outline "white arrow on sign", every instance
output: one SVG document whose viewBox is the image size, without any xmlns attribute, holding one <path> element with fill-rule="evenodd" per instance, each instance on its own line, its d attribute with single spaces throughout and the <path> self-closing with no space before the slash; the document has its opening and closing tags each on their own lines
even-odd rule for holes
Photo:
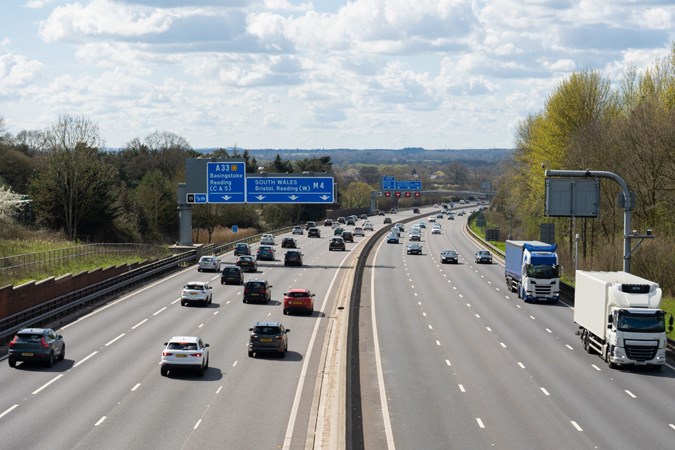
<svg viewBox="0 0 675 450">
<path fill-rule="evenodd" d="M 254 197 L 260 201 L 261 201 L 266 197 L 262 195 L 257 195 L 259 196 Z"/>
<path fill-rule="evenodd" d="M 300 196 L 292 195 L 288 197 L 290 198 L 290 199 L 294 201 L 298 199 L 299 197 Z"/>
<path fill-rule="evenodd" d="M 331 197 L 327 195 L 322 195 L 324 196 L 320 196 L 319 198 L 325 201 L 329 199 Z"/>
<path fill-rule="evenodd" d="M 232 197 L 228 195 L 227 195 L 223 195 L 222 198 L 226 201 L 227 201 Z"/>
</svg>

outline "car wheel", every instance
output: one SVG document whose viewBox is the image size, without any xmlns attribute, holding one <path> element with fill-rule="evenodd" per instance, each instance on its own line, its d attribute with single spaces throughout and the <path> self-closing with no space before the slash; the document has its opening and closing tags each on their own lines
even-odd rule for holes
<svg viewBox="0 0 675 450">
<path fill-rule="evenodd" d="M 209 366 L 209 359 L 207 356 L 205 367 L 203 368 L 207 369 Z"/>
<path fill-rule="evenodd" d="M 65 352 L 66 350 L 65 343 L 60 354 L 58 358 L 58 360 L 63 361 L 65 358 Z"/>
<path fill-rule="evenodd" d="M 186 306 L 186 303 L 181 301 L 181 306 Z"/>
<path fill-rule="evenodd" d="M 283 313 L 284 315 L 288 315 L 288 311 L 287 309 L 283 309 Z"/>
<path fill-rule="evenodd" d="M 161 376 L 167 376 L 168 374 L 168 369 L 164 367 L 162 367 L 161 366 L 160 371 Z"/>
<path fill-rule="evenodd" d="M 10 367 L 13 368 L 16 366 L 16 360 L 9 358 L 8 361 Z"/>
<path fill-rule="evenodd" d="M 250 357 L 254 357 L 254 352 L 252 351 L 248 351 L 248 356 Z"/>
<path fill-rule="evenodd" d="M 52 367 L 54 363 L 55 359 L 53 351 L 51 351 L 48 359 L 46 363 L 47 365 L 47 367 Z"/>
<path fill-rule="evenodd" d="M 285 358 L 286 352 L 286 350 L 284 350 L 284 351 L 280 353 L 280 357 L 283 358 Z"/>
</svg>

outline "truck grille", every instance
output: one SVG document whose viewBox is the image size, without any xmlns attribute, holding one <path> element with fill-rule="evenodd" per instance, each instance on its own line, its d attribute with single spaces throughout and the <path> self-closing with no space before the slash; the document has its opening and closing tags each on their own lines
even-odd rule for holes
<svg viewBox="0 0 675 450">
<path fill-rule="evenodd" d="M 640 346 L 628 345 L 624 348 L 629 359 L 637 361 L 646 361 L 655 358 L 658 348 L 654 346 Z"/>
<path fill-rule="evenodd" d="M 549 285 L 535 285 L 535 294 L 538 296 L 549 296 L 551 293 L 551 286 Z"/>
</svg>

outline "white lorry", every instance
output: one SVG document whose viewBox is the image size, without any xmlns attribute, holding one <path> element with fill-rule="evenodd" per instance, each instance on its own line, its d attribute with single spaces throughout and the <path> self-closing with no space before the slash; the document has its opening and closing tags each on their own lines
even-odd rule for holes
<svg viewBox="0 0 675 450">
<path fill-rule="evenodd" d="M 648 365 L 660 370 L 666 361 L 666 313 L 659 308 L 662 292 L 658 284 L 627 272 L 601 272 L 577 271 L 574 304 L 574 322 L 580 326 L 577 332 L 587 353 L 597 353 L 613 368 L 624 365 Z M 671 314 L 669 322 L 670 332 L 673 327 L 673 318 Z"/>
<path fill-rule="evenodd" d="M 505 250 L 505 276 L 507 287 L 513 292 L 517 292 L 519 297 L 526 302 L 533 301 L 546 301 L 555 303 L 559 300 L 560 282 L 558 259 L 556 251 L 558 245 L 545 243 L 538 241 L 527 241 L 507 240 Z"/>
</svg>

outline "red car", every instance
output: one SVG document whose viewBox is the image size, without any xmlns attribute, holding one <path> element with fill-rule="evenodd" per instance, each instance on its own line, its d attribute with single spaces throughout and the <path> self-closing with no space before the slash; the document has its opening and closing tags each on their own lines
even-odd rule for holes
<svg viewBox="0 0 675 450">
<path fill-rule="evenodd" d="M 283 306 L 283 313 L 286 315 L 293 311 L 300 311 L 309 315 L 313 314 L 314 306 L 314 302 L 313 297 L 316 295 L 308 289 L 302 289 L 296 288 L 284 293 Z"/>
</svg>

